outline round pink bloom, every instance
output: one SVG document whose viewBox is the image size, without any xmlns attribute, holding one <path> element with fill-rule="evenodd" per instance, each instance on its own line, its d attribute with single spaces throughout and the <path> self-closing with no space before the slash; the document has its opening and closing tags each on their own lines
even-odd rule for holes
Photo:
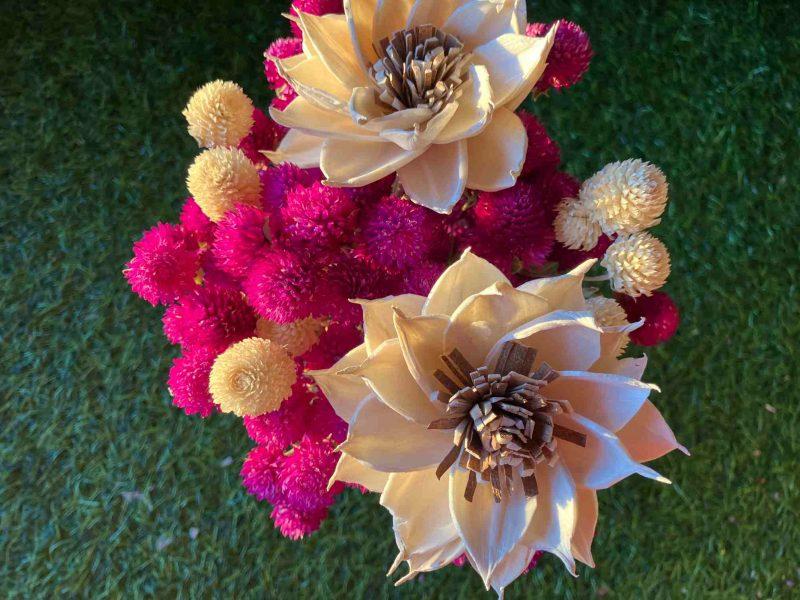
<svg viewBox="0 0 800 600">
<path fill-rule="evenodd" d="M 311 370 L 328 368 L 353 348 L 363 342 L 363 334 L 353 323 L 333 323 L 321 334 L 320 339 L 314 347 L 302 356 L 306 368 Z"/>
<path fill-rule="evenodd" d="M 309 423 L 307 417 L 311 410 L 310 402 L 312 397 L 307 388 L 304 381 L 298 379 L 291 396 L 283 402 L 277 410 L 255 417 L 246 416 L 243 420 L 248 435 L 254 442 L 275 452 L 282 452 L 293 443 L 300 439 Z M 315 427 L 314 423 L 310 424 Z"/>
<path fill-rule="evenodd" d="M 282 452 L 275 452 L 270 448 L 262 446 L 257 446 L 251 449 L 243 463 L 240 476 L 248 494 L 255 496 L 259 500 L 266 500 L 273 504 L 281 502 L 283 498 L 278 479 L 278 475 L 280 471 L 280 465 L 283 460 Z"/>
<path fill-rule="evenodd" d="M 553 212 L 553 218 L 557 206 L 563 199 L 570 198 L 577 198 L 580 187 L 580 183 L 578 180 L 567 173 L 555 170 L 536 171 L 527 180 L 539 190 L 546 206 Z"/>
<path fill-rule="evenodd" d="M 337 443 L 343 442 L 346 437 L 347 431 L 347 423 L 337 415 L 328 401 L 323 395 L 314 399 L 309 407 L 307 428 L 308 428 L 307 434 L 316 439 L 330 438 Z"/>
<path fill-rule="evenodd" d="M 293 0 L 290 13 L 295 14 L 301 12 L 319 16 L 332 13 L 344 13 L 343 0 Z M 295 22 L 291 22 L 291 28 L 294 35 L 298 37 L 302 37 L 302 32 Z"/>
<path fill-rule="evenodd" d="M 193 237 L 181 226 L 160 223 L 143 234 L 133 247 L 134 257 L 127 263 L 123 274 L 134 292 L 152 305 L 169 303 L 198 286 L 195 280 L 199 267 L 199 254 L 197 244 Z"/>
<path fill-rule="evenodd" d="M 442 230 L 442 218 L 432 211 L 424 207 L 395 196 L 386 196 L 364 208 L 360 222 L 361 236 L 369 260 L 390 269 L 401 270 L 413 265 L 432 255 L 441 255 L 450 249 Z"/>
<path fill-rule="evenodd" d="M 254 164 L 266 166 L 270 161 L 262 154 L 261 150 L 274 150 L 287 132 L 286 128 L 276 123 L 256 107 L 252 114 L 254 123 L 248 135 L 240 141 L 238 146 Z"/>
<path fill-rule="evenodd" d="M 558 89 L 568 87 L 577 83 L 588 69 L 593 53 L 589 38 L 585 31 L 576 24 L 565 20 L 560 20 L 553 46 L 548 56 L 546 69 L 536 85 L 537 91 L 543 92 L 551 88 Z M 545 35 L 553 24 L 535 23 L 528 25 L 526 33 L 532 37 L 540 37 Z"/>
<path fill-rule="evenodd" d="M 378 199 L 391 195 L 392 188 L 396 178 L 397 177 L 393 174 L 377 181 L 363 186 L 351 188 L 342 188 L 348 191 L 356 202 L 368 204 Z"/>
<path fill-rule="evenodd" d="M 180 214 L 180 223 L 186 231 L 192 233 L 195 237 L 198 243 L 210 244 L 213 239 L 215 225 L 202 211 L 199 206 L 193 198 L 189 197 L 185 201 Z"/>
<path fill-rule="evenodd" d="M 528 143 L 526 159 L 521 173 L 524 178 L 536 171 L 557 169 L 561 159 L 559 147 L 548 135 L 543 125 L 535 116 L 521 109 L 517 114 L 522 121 L 527 133 Z"/>
<path fill-rule="evenodd" d="M 280 165 L 274 166 L 260 172 L 260 176 L 262 187 L 262 205 L 270 214 L 277 213 L 286 201 L 289 191 L 298 185 L 309 187 L 322 180 L 323 176 L 321 170 L 315 168 L 309 169 L 302 169 L 292 164 L 285 163 Z"/>
<path fill-rule="evenodd" d="M 358 215 L 358 207 L 346 190 L 325 186 L 318 181 L 309 186 L 297 185 L 288 191 L 281 213 L 281 235 L 282 243 L 305 249 L 333 248 L 351 243 Z"/>
<path fill-rule="evenodd" d="M 407 271 L 404 277 L 404 292 L 427 296 L 436 281 L 447 267 L 446 262 L 424 261 Z"/>
<path fill-rule="evenodd" d="M 292 101 L 297 98 L 297 93 L 291 88 L 286 88 L 286 89 L 281 97 L 274 97 L 270 104 L 271 108 L 281 111 L 285 110 Z"/>
<path fill-rule="evenodd" d="M 610 238 L 604 235 L 601 235 L 595 247 L 588 251 L 568 249 L 559 242 L 555 243 L 551 254 L 550 259 L 558 264 L 559 271 L 565 272 L 570 270 L 587 260 L 592 258 L 599 259 L 603 257 L 605 252 L 612 242 Z"/>
<path fill-rule="evenodd" d="M 202 347 L 198 347 L 175 359 L 169 372 L 168 385 L 172 395 L 172 401 L 175 406 L 180 408 L 188 415 L 196 414 L 204 418 L 210 416 L 216 408 L 208 388 L 210 371 L 217 354 L 213 349 Z"/>
<path fill-rule="evenodd" d="M 256 316 L 245 301 L 240 292 L 229 288 L 217 286 L 207 286 L 181 297 L 179 301 L 167 309 L 163 318 L 164 331 L 168 339 L 175 344 L 179 344 L 185 348 L 207 347 L 220 351 L 224 350 L 231 344 L 252 336 L 255 330 Z"/>
<path fill-rule="evenodd" d="M 630 338 L 634 343 L 645 346 L 651 346 L 666 342 L 673 337 L 680 323 L 680 315 L 676 304 L 666 293 L 659 291 L 654 291 L 651 296 L 642 296 L 635 298 L 621 294 L 616 294 L 615 297 L 626 312 L 629 321 L 635 322 L 643 318 L 645 319 L 644 325 L 630 334 Z"/>
<path fill-rule="evenodd" d="M 215 233 L 215 239 L 212 252 L 219 267 L 227 273 L 234 277 L 241 278 L 245 277 L 251 264 L 260 257 L 270 245 L 267 235 L 269 232 L 266 213 L 262 209 L 247 205 L 237 205 L 234 210 L 228 212 L 218 226 Z"/>
<path fill-rule="evenodd" d="M 283 460 L 280 465 L 279 479 L 281 483 L 281 490 L 284 500 L 282 504 L 304 512 L 312 512 L 329 506 L 333 503 L 335 495 L 341 492 L 344 486 L 338 481 L 330 491 L 326 487 L 335 469 L 339 456 L 335 451 L 336 443 L 329 439 L 314 439 L 306 435 Z"/>
<path fill-rule="evenodd" d="M 285 91 L 288 86 L 287 81 L 281 76 L 273 59 L 285 59 L 302 53 L 302 39 L 298 38 L 287 38 L 276 39 L 268 48 L 264 54 L 265 59 L 264 62 L 265 75 L 271 89 L 280 95 Z"/>
<path fill-rule="evenodd" d="M 291 507 L 279 504 L 275 506 L 270 515 L 275 525 L 284 537 L 294 540 L 298 540 L 318 530 L 322 522 L 327 518 L 328 510 L 326 507 L 315 511 L 309 512 L 299 511 Z"/>
</svg>

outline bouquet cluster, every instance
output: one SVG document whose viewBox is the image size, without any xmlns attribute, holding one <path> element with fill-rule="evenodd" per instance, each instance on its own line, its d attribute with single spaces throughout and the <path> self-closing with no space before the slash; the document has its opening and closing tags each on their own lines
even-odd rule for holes
<svg viewBox="0 0 800 600">
<path fill-rule="evenodd" d="M 629 338 L 644 346 L 666 341 L 677 328 L 678 310 L 661 288 L 670 270 L 666 247 L 646 230 L 658 223 L 667 202 L 667 182 L 658 167 L 635 159 L 608 165 L 582 184 L 562 169 L 559 147 L 534 115 L 519 107 L 525 99 L 569 87 L 581 79 L 593 54 L 586 32 L 569 21 L 527 24 L 524 3 L 495 0 L 379 3 L 330 0 L 295 0 L 289 11 L 293 36 L 274 41 L 265 52 L 265 77 L 276 96 L 266 115 L 232 82 L 214 81 L 197 90 L 184 110 L 189 132 L 203 150 L 188 169 L 186 198 L 177 224 L 158 223 L 137 241 L 124 274 L 134 292 L 153 305 L 164 305 L 163 332 L 182 351 L 170 370 L 168 383 L 174 405 L 191 415 L 236 414 L 255 444 L 240 471 L 246 491 L 273 506 L 271 517 L 282 534 L 295 540 L 317 530 L 346 480 L 363 491 L 381 489 L 382 483 L 345 476 L 339 448 L 348 437 L 348 415 L 330 397 L 350 385 L 354 394 L 363 383 L 323 384 L 333 365 L 376 333 L 369 320 L 387 302 L 407 311 L 444 279 L 458 256 L 479 256 L 507 283 L 517 286 L 568 271 L 590 259 L 601 259 L 602 271 L 583 292 L 597 326 L 620 330 L 614 355 L 621 354 Z M 458 547 L 455 564 L 476 558 Z"/>
</svg>

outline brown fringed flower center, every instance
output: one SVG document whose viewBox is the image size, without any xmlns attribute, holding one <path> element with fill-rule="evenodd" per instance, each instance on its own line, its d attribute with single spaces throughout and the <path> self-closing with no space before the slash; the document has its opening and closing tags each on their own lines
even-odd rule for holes
<svg viewBox="0 0 800 600">
<path fill-rule="evenodd" d="M 556 437 L 585 447 L 586 435 L 554 423 L 553 416 L 561 412 L 571 412 L 568 401 L 544 397 L 539 391 L 559 376 L 546 362 L 531 374 L 536 351 L 514 342 L 506 342 L 493 369 L 485 367 L 473 368 L 457 349 L 441 358 L 455 378 L 438 369 L 433 375 L 452 394 L 447 401 L 447 417 L 432 422 L 428 429 L 454 429 L 454 445 L 435 471 L 439 479 L 458 459 L 460 466 L 470 471 L 464 497 L 471 502 L 480 475 L 482 481 L 490 483 L 495 501 L 500 502 L 504 493 L 510 493 L 515 470 L 519 473 L 526 496 L 533 497 L 539 492 L 534 472 L 537 463 L 555 460 Z"/>
<path fill-rule="evenodd" d="M 411 108 L 426 107 L 437 113 L 460 93 L 460 87 L 468 77 L 468 70 L 471 60 L 471 54 L 465 51 L 464 46 L 457 38 L 444 32 L 432 25 L 422 25 L 411 29 L 398 31 L 391 36 L 383 39 L 375 49 L 380 58 L 372 67 L 372 75 L 380 90 L 380 101 L 398 111 Z"/>
</svg>

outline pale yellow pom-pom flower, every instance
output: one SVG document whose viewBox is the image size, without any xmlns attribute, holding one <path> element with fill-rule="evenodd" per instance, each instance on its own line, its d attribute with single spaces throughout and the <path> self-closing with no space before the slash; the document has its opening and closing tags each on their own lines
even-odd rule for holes
<svg viewBox="0 0 800 600">
<path fill-rule="evenodd" d="M 595 296 L 586 300 L 589 309 L 592 313 L 597 324 L 601 327 L 614 327 L 623 326 L 628 324 L 627 316 L 625 311 L 616 300 L 602 296 Z"/>
<path fill-rule="evenodd" d="M 238 84 L 228 81 L 216 80 L 206 84 L 195 92 L 182 113 L 187 120 L 189 133 L 197 142 L 199 146 L 209 148 L 219 146 L 235 146 L 248 134 L 254 123 L 252 114 L 254 109 L 253 103 Z"/>
<path fill-rule="evenodd" d="M 202 210 L 212 221 L 217 222 L 238 203 L 256 205 L 260 203 L 261 186 L 257 168 L 242 151 L 236 148 L 212 148 L 199 155 L 189 169 L 187 177 L 187 186 L 190 193 Z"/>
<path fill-rule="evenodd" d="M 282 324 L 266 319 L 258 319 L 256 327 L 256 332 L 259 337 L 271 340 L 281 345 L 293 356 L 304 354 L 316 344 L 325 326 L 325 321 L 311 317 L 307 317 L 287 324 Z"/>
<path fill-rule="evenodd" d="M 664 285 L 670 272 L 670 258 L 666 247 L 662 242 L 647 232 L 641 232 L 635 234 L 619 236 L 610 246 L 601 262 L 602 266 L 606 268 L 610 276 L 612 288 L 616 291 L 635 297 L 642 295 L 649 296 L 655 290 Z"/>
<path fill-rule="evenodd" d="M 290 396 L 292 387 L 297 378 L 295 363 L 284 348 L 275 342 L 257 337 L 246 339 L 231 346 L 216 359 L 210 373 L 209 389 L 212 396 L 223 412 L 232 412 L 239 416 L 256 416 L 277 410 L 283 401 Z"/>
<path fill-rule="evenodd" d="M 580 197 L 594 213 L 601 227 L 606 234 L 619 233 L 624 234 L 635 233 L 658 224 L 666 206 L 668 193 L 668 184 L 662 171 L 653 164 L 637 159 L 630 159 L 608 164 L 584 183 L 581 188 Z"/>
<path fill-rule="evenodd" d="M 558 212 L 554 223 L 556 239 L 568 248 L 576 250 L 590 250 L 595 247 L 601 233 L 601 229 L 592 212 L 585 203 L 578 199 L 569 198 L 562 201 L 558 206 Z"/>
</svg>

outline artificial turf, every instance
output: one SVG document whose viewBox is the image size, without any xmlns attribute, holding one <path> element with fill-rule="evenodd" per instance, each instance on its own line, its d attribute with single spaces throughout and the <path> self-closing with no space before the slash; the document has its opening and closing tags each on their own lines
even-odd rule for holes
<svg viewBox="0 0 800 600">
<path fill-rule="evenodd" d="M 215 77 L 237 80 L 261 106 L 270 98 L 261 74 L 261 51 L 285 30 L 282 2 L 40 2 L 4 0 L 0 5 L 0 217 L 2 320 L 0 327 L 0 594 L 4 597 L 427 597 L 482 597 L 479 578 L 469 570 L 450 567 L 395 589 L 383 575 L 395 552 L 388 514 L 371 498 L 348 491 L 319 532 L 301 543 L 282 539 L 272 527 L 267 506 L 244 494 L 237 473 L 249 443 L 238 419 L 220 416 L 202 422 L 171 407 L 164 380 L 174 351 L 160 334 L 160 313 L 129 293 L 120 271 L 135 237 L 158 220 L 174 220 L 185 191 L 184 172 L 197 150 L 179 113 L 194 88 Z M 673 275 L 667 288 L 682 308 L 683 324 L 675 340 L 652 352 L 648 376 L 664 390 L 655 400 L 693 456 L 669 455 L 656 466 L 676 483 L 669 487 L 633 477 L 600 495 L 601 514 L 595 546 L 596 570 L 581 567 L 575 580 L 551 557 L 511 587 L 507 597 L 730 598 L 787 597 L 800 588 L 800 478 L 798 257 L 800 226 L 798 117 L 800 106 L 800 28 L 791 2 L 608 1 L 579 3 L 549 1 L 531 11 L 531 21 L 568 17 L 588 30 L 597 54 L 585 81 L 567 92 L 540 99 L 535 108 L 561 146 L 567 168 L 582 179 L 610 160 L 641 156 L 660 165 L 669 176 L 671 203 L 658 233 L 673 252 Z"/>
</svg>

